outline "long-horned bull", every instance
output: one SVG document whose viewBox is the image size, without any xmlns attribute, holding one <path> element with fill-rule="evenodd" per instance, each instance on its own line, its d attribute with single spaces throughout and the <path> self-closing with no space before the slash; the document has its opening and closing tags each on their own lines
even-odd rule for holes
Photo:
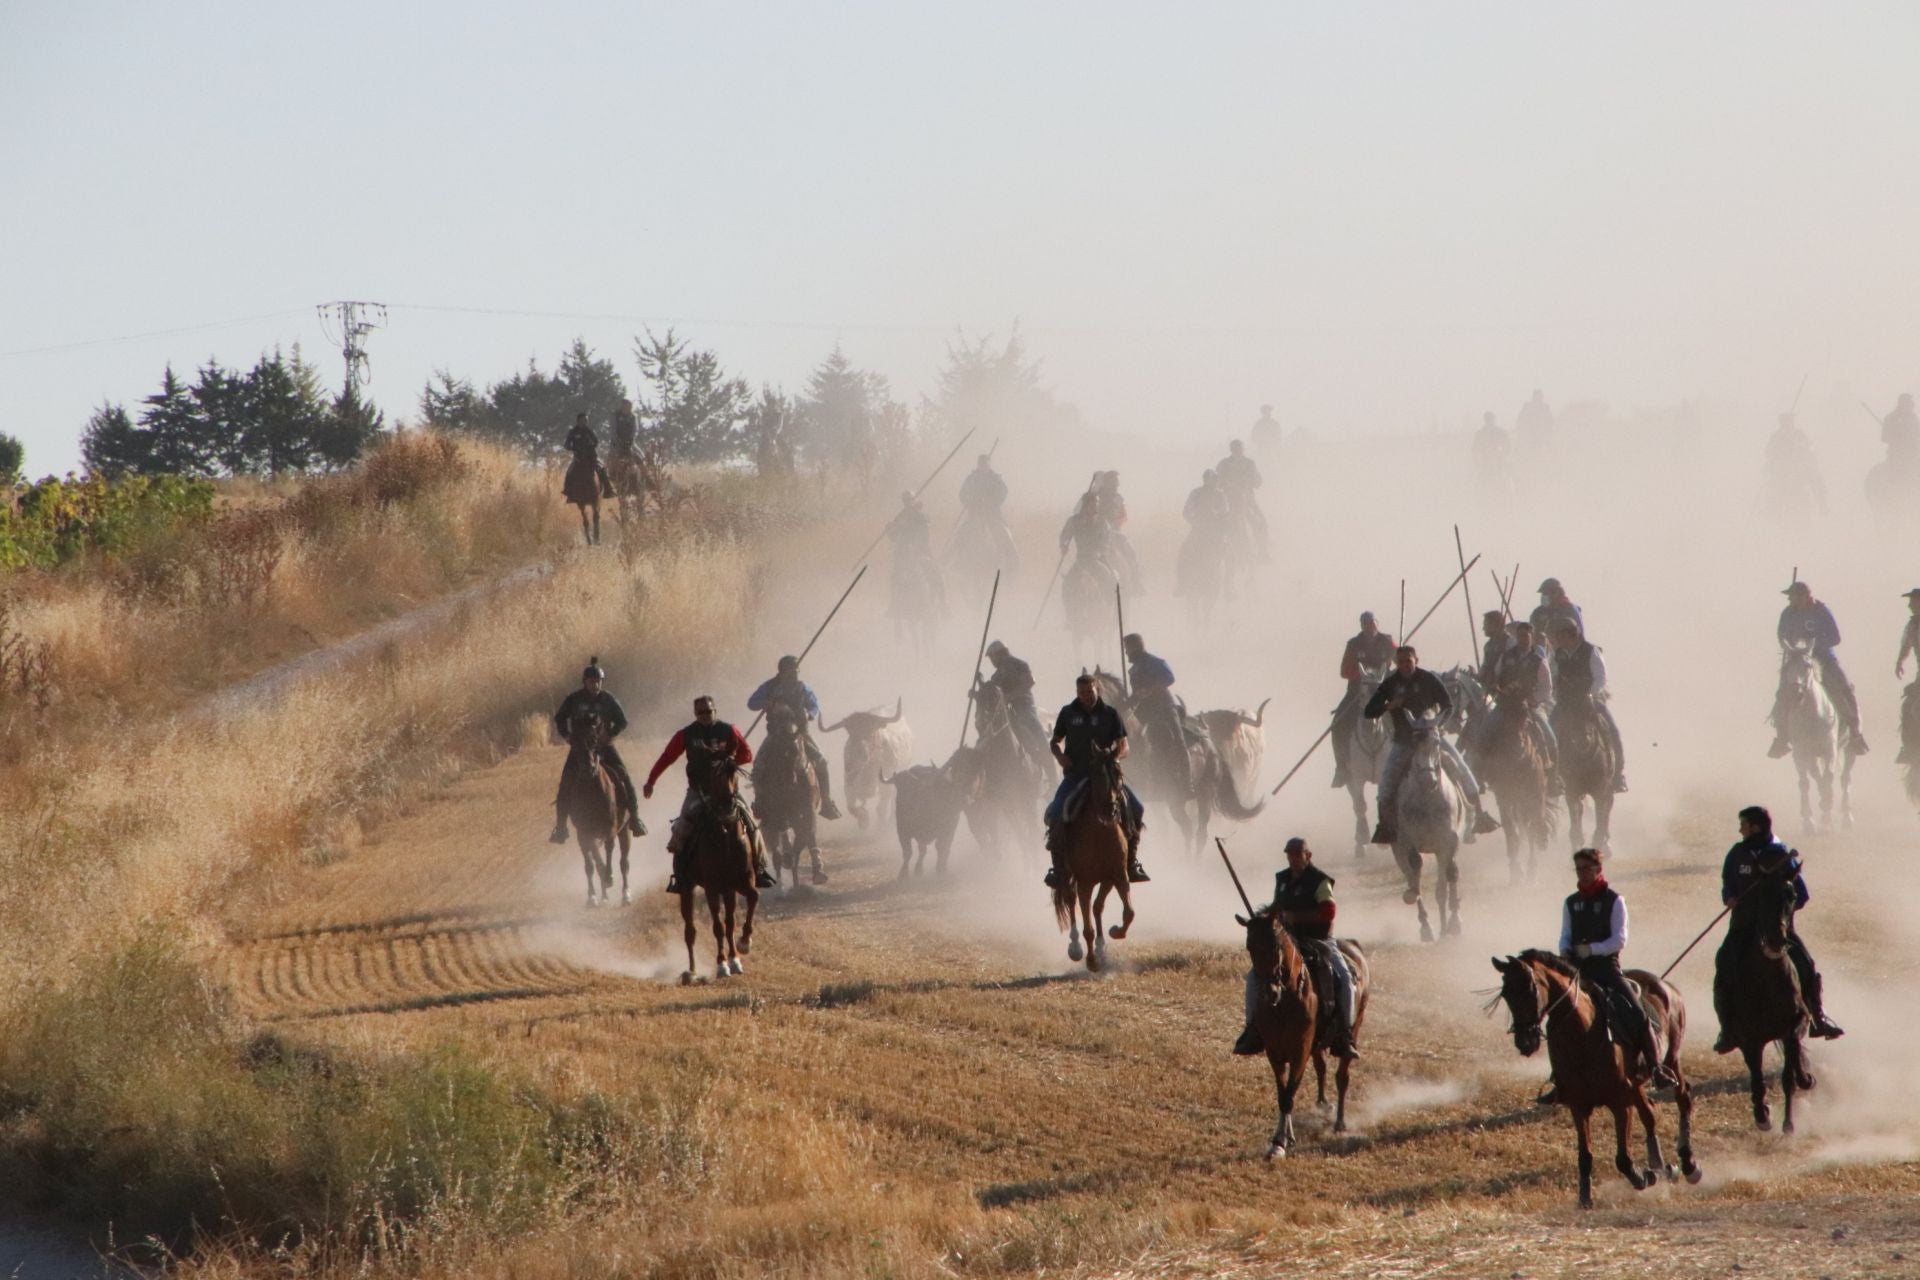
<svg viewBox="0 0 1920 1280">
<path fill-rule="evenodd" d="M 1199 717 L 1216 749 L 1227 766 L 1237 792 L 1242 795 L 1255 795 L 1264 756 L 1264 712 L 1271 699 L 1260 702 L 1257 712 L 1251 717 L 1242 710 L 1219 709 L 1202 712 Z"/>
<path fill-rule="evenodd" d="M 913 747 L 912 727 L 903 719 L 903 699 L 898 699 L 892 716 L 881 715 L 879 710 L 852 712 L 831 726 L 821 724 L 822 734 L 844 729 L 848 735 L 843 757 L 843 785 L 849 808 L 863 831 L 872 817 L 868 806 L 876 801 L 883 822 L 890 794 L 882 787 L 890 781 L 881 775 L 894 775 L 909 764 Z"/>
</svg>

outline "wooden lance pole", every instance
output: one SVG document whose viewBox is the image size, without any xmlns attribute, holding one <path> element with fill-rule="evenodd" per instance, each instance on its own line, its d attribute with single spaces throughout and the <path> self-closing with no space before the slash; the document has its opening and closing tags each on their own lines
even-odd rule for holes
<svg viewBox="0 0 1920 1280">
<path fill-rule="evenodd" d="M 997 593 L 1002 571 L 996 570 L 984 623 L 974 671 L 960 733 L 959 748 L 965 747 L 975 692 L 980 682 L 980 667 L 982 663 L 997 599 Z"/>
<path fill-rule="evenodd" d="M 822 634 L 867 571 L 867 565 L 862 565 L 838 600 L 797 657 L 796 665 L 803 662 Z M 741 736 L 749 739 L 764 717 L 765 713 L 764 707 L 755 717 L 747 729 Z"/>
<path fill-rule="evenodd" d="M 1033 623 L 1033 629 L 1038 629 L 1055 586 L 1058 582 L 1070 549 L 1070 544 L 1061 548 L 1059 558 L 1043 597 Z M 1085 497 L 1093 493 L 1100 473 L 1096 470 L 1093 474 L 1088 487 L 1075 507 L 1076 513 L 1085 501 Z"/>
<path fill-rule="evenodd" d="M 1120 643 L 1119 669 L 1122 686 L 1123 699 L 1130 699 L 1130 691 L 1128 675 L 1128 662 L 1125 647 L 1125 631 L 1122 601 L 1122 588 L 1116 581 L 1115 590 L 1116 618 Z"/>
<path fill-rule="evenodd" d="M 1466 611 L 1468 615 L 1470 640 L 1469 655 L 1469 665 L 1478 673 L 1480 652 L 1478 622 L 1471 601 L 1470 581 L 1462 580 Z M 1453 528 L 1455 537 L 1458 563 L 1464 573 L 1466 566 L 1459 526 L 1455 524 Z"/>
<path fill-rule="evenodd" d="M 1215 843 L 1249 916 L 1256 914 L 1248 896 L 1232 864 L 1220 836 L 1215 836 Z"/>
<path fill-rule="evenodd" d="M 959 440 L 919 487 L 912 491 L 914 498 L 918 498 L 959 451 L 976 429 L 970 428 Z M 889 521 L 856 559 L 855 564 L 860 566 L 878 545 L 893 522 Z"/>
</svg>

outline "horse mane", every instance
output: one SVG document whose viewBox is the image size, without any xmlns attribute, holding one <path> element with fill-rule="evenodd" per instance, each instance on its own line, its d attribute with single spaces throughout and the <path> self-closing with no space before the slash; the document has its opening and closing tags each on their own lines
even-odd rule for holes
<svg viewBox="0 0 1920 1280">
<path fill-rule="evenodd" d="M 1573 964 L 1554 952 L 1535 948 L 1522 951 L 1516 958 L 1525 961 L 1535 962 L 1568 978 L 1577 984 L 1580 979 L 1579 970 Z"/>
</svg>

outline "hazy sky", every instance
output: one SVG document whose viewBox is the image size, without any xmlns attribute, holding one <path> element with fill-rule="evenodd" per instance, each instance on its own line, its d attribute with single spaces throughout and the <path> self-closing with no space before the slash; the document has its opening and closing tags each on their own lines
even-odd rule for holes
<svg viewBox="0 0 1920 1280">
<path fill-rule="evenodd" d="M 1492 408 L 1508 419 L 1530 387 L 1632 407 L 1703 394 L 1772 406 L 1807 373 L 1881 400 L 1920 380 L 1913 307 L 1920 288 L 1920 7 L 1910 3 L 1614 5 L 1468 4 L 632 4 L 527 6 L 0 3 L 0 427 L 25 438 L 34 474 L 72 466 L 85 417 L 101 400 L 138 401 L 168 362 L 241 364 L 295 339 L 338 382 L 313 306 L 342 296 L 390 303 L 391 326 L 371 338 L 376 402 L 405 415 L 436 365 L 485 382 L 583 336 L 631 377 L 636 316 L 679 325 L 749 378 L 793 387 L 836 340 L 908 396 L 927 387 L 952 327 L 1004 333 L 1017 318 L 1060 392 L 1102 426 L 1156 432 L 1223 429 L 1272 399 L 1285 421 L 1334 430 L 1415 428 Z M 566 313 L 544 318 L 433 309 Z"/>
</svg>

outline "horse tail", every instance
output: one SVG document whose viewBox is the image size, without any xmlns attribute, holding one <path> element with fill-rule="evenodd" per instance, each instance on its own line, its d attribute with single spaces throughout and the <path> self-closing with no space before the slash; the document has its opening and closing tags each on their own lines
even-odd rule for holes
<svg viewBox="0 0 1920 1280">
<path fill-rule="evenodd" d="M 1249 807 L 1239 797 L 1232 773 L 1221 754 L 1215 752 L 1210 756 L 1211 768 L 1215 781 L 1215 806 L 1218 812 L 1232 821 L 1241 822 L 1249 821 L 1256 817 L 1264 810 L 1265 798 L 1259 799 Z"/>
<path fill-rule="evenodd" d="M 1059 883 L 1052 889 L 1052 901 L 1058 927 L 1061 932 L 1071 933 L 1073 924 L 1074 884 L 1070 873 L 1063 872 L 1058 878 Z"/>
</svg>

